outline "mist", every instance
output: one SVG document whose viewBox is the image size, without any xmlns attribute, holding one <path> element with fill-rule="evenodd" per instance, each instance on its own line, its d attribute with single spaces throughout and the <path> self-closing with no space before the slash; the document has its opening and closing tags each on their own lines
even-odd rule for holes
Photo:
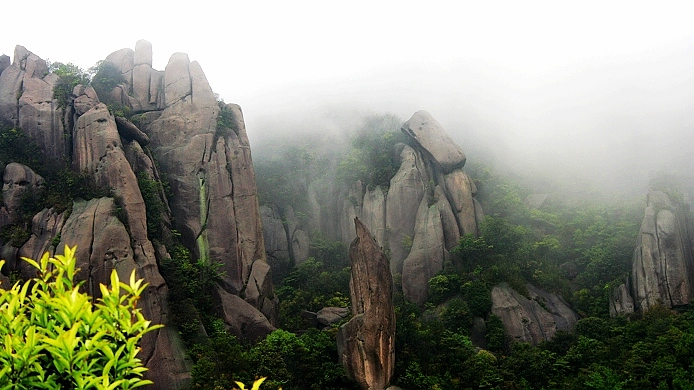
<svg viewBox="0 0 694 390">
<path fill-rule="evenodd" d="M 153 44 L 155 69 L 164 69 L 171 54 L 182 51 L 200 63 L 214 91 L 226 101 L 242 106 L 254 155 L 297 134 L 318 134 L 346 140 L 346 133 L 366 115 L 392 113 L 405 121 L 417 110 L 428 110 L 464 149 L 470 162 L 484 162 L 524 177 L 537 177 L 595 192 L 644 194 L 650 178 L 662 172 L 682 176 L 694 187 L 694 158 L 690 157 L 694 139 L 694 29 L 687 4 L 678 2 L 659 5 L 624 2 L 530 2 L 461 3 L 431 2 L 424 6 L 402 2 L 364 2 L 356 0 L 346 4 L 305 1 L 267 5 L 251 2 L 220 4 L 204 0 L 185 10 L 126 0 L 119 7 L 158 17 L 116 34 L 82 34 L 78 44 L 56 44 L 39 29 L 27 28 L 25 18 L 8 18 L 0 43 L 0 51 L 9 55 L 18 43 L 45 59 L 74 63 L 86 69 L 110 53 L 144 38 Z M 87 19 L 111 10 L 94 8 L 70 9 L 48 2 L 32 18 L 33 25 L 53 25 L 55 20 Z M 8 15 L 22 14 L 23 8 L 13 3 L 4 7 Z M 171 33 L 184 27 L 185 33 Z"/>
<path fill-rule="evenodd" d="M 416 111 L 421 109 L 429 111 L 464 149 L 470 162 L 484 163 L 526 179 L 544 181 L 543 192 L 561 188 L 568 191 L 620 196 L 646 194 L 649 180 L 662 173 L 675 175 L 685 180 L 684 186 L 694 187 L 694 60 L 694 40 L 683 40 L 672 44 L 616 56 L 577 59 L 548 68 L 514 68 L 513 58 L 503 64 L 474 59 L 446 65 L 404 64 L 394 63 L 391 67 L 328 83 L 318 82 L 269 91 L 243 105 L 248 131 L 255 153 L 261 153 L 284 137 L 294 138 L 297 134 L 314 134 L 344 140 L 360 119 L 369 114 L 393 113 L 405 121 Z"/>
</svg>

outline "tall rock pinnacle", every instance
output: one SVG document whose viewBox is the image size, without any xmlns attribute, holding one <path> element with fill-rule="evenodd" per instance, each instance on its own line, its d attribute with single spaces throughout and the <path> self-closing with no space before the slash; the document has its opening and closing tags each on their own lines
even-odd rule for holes
<svg viewBox="0 0 694 390">
<path fill-rule="evenodd" d="M 392 299 L 392 279 L 387 258 L 368 230 L 359 219 L 355 217 L 356 237 L 350 246 L 351 279 L 350 284 L 352 319 L 340 328 L 338 335 L 338 346 L 340 359 L 350 375 L 358 382 L 363 389 L 380 390 L 387 388 L 394 371 L 395 317 Z"/>
</svg>

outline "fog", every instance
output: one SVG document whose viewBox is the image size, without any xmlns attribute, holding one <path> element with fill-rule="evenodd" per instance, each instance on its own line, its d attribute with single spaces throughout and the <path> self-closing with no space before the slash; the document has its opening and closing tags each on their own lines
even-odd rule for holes
<svg viewBox="0 0 694 390">
<path fill-rule="evenodd" d="M 305 85 L 272 92 L 275 98 L 259 99 L 258 107 L 247 103 L 244 108 L 251 141 L 260 148 L 272 143 L 275 136 L 305 132 L 326 133 L 344 131 L 367 113 L 394 113 L 405 121 L 418 109 L 428 110 L 465 150 L 469 161 L 480 161 L 525 177 L 538 176 L 576 191 L 615 193 L 632 195 L 645 194 L 648 181 L 660 172 L 686 177 L 690 187 L 694 182 L 694 39 L 652 49 L 648 52 L 575 61 L 541 72 L 519 71 L 481 61 L 431 68 L 424 66 L 379 71 L 334 83 Z"/>
<path fill-rule="evenodd" d="M 566 185 L 594 192 L 644 194 L 648 179 L 662 172 L 684 176 L 694 188 L 694 27 L 687 2 L 673 2 L 662 5 L 591 1 L 575 2 L 430 2 L 426 3 L 352 1 L 348 3 L 305 1 L 275 3 L 199 1 L 183 8 L 164 3 L 124 0 L 118 4 L 68 8 L 54 2 L 39 0 L 30 18 L 21 4 L 2 5 L 4 20 L 0 51 L 10 55 L 18 43 L 45 59 L 74 63 L 86 69 L 112 51 L 133 46 L 138 39 L 147 39 L 154 47 L 154 67 L 163 70 L 171 53 L 184 52 L 201 64 L 213 89 L 226 101 L 241 104 L 252 146 L 256 155 L 301 132 L 341 138 L 367 114 L 393 113 L 406 121 L 416 110 L 428 110 L 464 149 L 470 162 L 483 162 L 526 178 L 547 178 L 548 187 Z M 124 29 L 113 19 L 113 31 L 95 25 L 114 12 L 135 23 Z M 58 25 L 65 34 L 46 35 Z"/>
</svg>

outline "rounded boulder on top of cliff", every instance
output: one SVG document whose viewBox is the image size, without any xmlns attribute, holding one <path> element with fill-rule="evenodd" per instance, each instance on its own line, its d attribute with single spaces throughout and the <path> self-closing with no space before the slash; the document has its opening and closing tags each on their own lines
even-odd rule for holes
<svg viewBox="0 0 694 390">
<path fill-rule="evenodd" d="M 431 160 L 440 166 L 444 173 L 448 173 L 457 168 L 463 167 L 466 161 L 466 157 L 461 147 L 454 142 L 439 123 L 427 111 L 421 110 L 415 113 L 402 127 L 402 131 L 412 139 L 415 143 L 421 147 Z"/>
</svg>

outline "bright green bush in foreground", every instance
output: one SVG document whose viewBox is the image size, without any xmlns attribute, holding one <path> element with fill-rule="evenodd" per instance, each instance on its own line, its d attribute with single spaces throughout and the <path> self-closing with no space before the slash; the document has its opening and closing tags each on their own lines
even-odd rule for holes
<svg viewBox="0 0 694 390">
<path fill-rule="evenodd" d="M 140 349 L 137 344 L 145 333 L 160 327 L 145 319 L 136 303 L 147 285 L 141 280 L 135 280 L 135 271 L 131 274 L 129 283 L 122 283 L 114 269 L 111 275 L 111 286 L 100 285 L 101 297 L 95 300 L 79 290 L 81 283 L 73 282 L 76 271 L 75 248 L 65 247 L 65 255 L 50 256 L 46 252 L 39 262 L 25 258 L 23 259 L 38 270 L 37 278 L 17 283 L 8 290 L 0 290 L 0 389 L 130 389 L 152 383 L 141 378 L 146 369 L 136 356 Z"/>
</svg>

